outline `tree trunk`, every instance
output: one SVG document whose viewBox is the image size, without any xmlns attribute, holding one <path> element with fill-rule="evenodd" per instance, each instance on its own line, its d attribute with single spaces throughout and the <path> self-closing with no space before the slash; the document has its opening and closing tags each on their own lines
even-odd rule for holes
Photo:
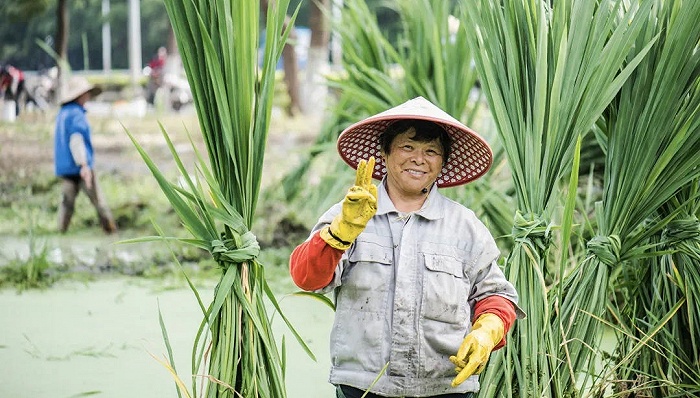
<svg viewBox="0 0 700 398">
<path fill-rule="evenodd" d="M 60 60 L 66 60 L 67 58 L 68 41 L 69 31 L 69 23 L 68 0 L 58 0 L 57 7 L 57 28 L 55 46 L 55 50 L 58 55 Z M 58 67 L 61 68 L 60 62 Z"/>
<path fill-rule="evenodd" d="M 68 66 L 67 58 L 69 29 L 70 23 L 69 19 L 68 0 L 58 0 L 56 13 L 57 21 L 55 48 L 54 49 L 58 56 L 57 63 L 58 72 L 56 86 L 57 87 L 55 99 L 58 102 L 61 97 L 61 91 L 63 87 L 64 75 L 64 67 Z"/>
<path fill-rule="evenodd" d="M 168 22 L 168 36 L 166 44 L 167 53 L 168 55 L 166 59 L 165 69 L 166 73 L 170 73 L 180 77 L 184 74 L 184 70 L 182 67 L 182 63 L 178 48 L 176 39 L 172 25 Z"/>
<path fill-rule="evenodd" d="M 172 26 L 169 21 L 168 26 L 168 37 L 166 45 L 166 49 L 167 49 L 169 55 L 171 54 L 175 54 L 179 52 L 178 49 L 175 35 Z"/>
<path fill-rule="evenodd" d="M 308 52 L 304 83 L 302 87 L 303 95 L 301 105 L 302 112 L 306 115 L 317 116 L 321 115 L 325 109 L 327 93 L 328 91 L 325 82 L 324 74 L 328 72 L 329 68 L 329 42 L 330 34 L 328 26 L 328 20 L 324 14 L 323 10 L 329 11 L 330 0 L 318 0 L 310 2 L 310 10 L 309 23 L 311 31 L 310 46 Z"/>
<path fill-rule="evenodd" d="M 282 54 L 282 58 L 284 67 L 284 81 L 286 85 L 289 98 L 289 103 L 285 110 L 289 116 L 293 116 L 299 113 L 301 108 L 300 103 L 298 72 L 298 62 L 294 46 L 290 44 L 295 42 L 297 37 L 294 31 L 290 31 L 287 43 L 285 43 Z M 261 7 L 264 15 L 267 15 L 267 11 L 269 6 L 269 0 L 261 0 Z M 285 31 L 289 27 L 290 19 L 287 15 L 284 24 Z"/>
<path fill-rule="evenodd" d="M 297 36 L 293 30 L 289 35 L 288 40 L 283 49 L 282 55 L 284 70 L 284 80 L 286 85 L 289 98 L 289 103 L 286 110 L 289 116 L 293 116 L 299 113 L 301 109 L 299 92 L 298 65 L 295 47 L 289 43 L 292 42 L 296 42 Z M 288 18 L 285 22 L 285 30 L 288 25 Z"/>
</svg>

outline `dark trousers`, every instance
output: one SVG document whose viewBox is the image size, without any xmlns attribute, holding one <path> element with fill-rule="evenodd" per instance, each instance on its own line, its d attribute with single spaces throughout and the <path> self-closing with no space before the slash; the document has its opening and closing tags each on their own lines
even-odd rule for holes
<svg viewBox="0 0 700 398">
<path fill-rule="evenodd" d="M 345 385 L 341 385 L 336 387 L 336 398 L 361 398 L 365 392 L 359 389 Z M 447 394 L 430 397 L 425 398 L 470 398 L 474 397 L 472 393 L 450 393 L 452 394 Z M 367 393 L 366 398 L 386 398 L 376 394 L 371 393 Z"/>
<path fill-rule="evenodd" d="M 97 183 L 97 179 L 93 170 L 92 179 L 92 186 L 88 189 L 84 182 L 79 175 L 63 176 L 61 199 L 58 211 L 58 228 L 61 233 L 66 232 L 68 228 L 74 212 L 76 198 L 81 189 L 86 193 L 90 201 L 95 208 L 102 228 L 107 233 L 111 233 L 116 232 L 116 224 L 109 208 Z"/>
<path fill-rule="evenodd" d="M 16 88 L 14 91 L 11 84 L 5 93 L 5 99 L 15 101 L 15 110 L 16 116 L 19 116 L 20 112 L 24 104 L 20 104 L 27 101 L 27 93 L 25 89 L 25 80 L 20 80 Z"/>
</svg>

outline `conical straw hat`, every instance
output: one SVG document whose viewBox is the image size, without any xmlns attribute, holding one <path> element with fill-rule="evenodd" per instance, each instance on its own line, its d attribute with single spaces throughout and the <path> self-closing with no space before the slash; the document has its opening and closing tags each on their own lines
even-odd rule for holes
<svg viewBox="0 0 700 398">
<path fill-rule="evenodd" d="M 78 97 L 87 92 L 91 92 L 92 96 L 96 96 L 102 92 L 101 88 L 97 87 L 90 83 L 89 83 L 87 79 L 81 76 L 72 76 L 61 90 L 60 105 L 76 100 Z"/>
<path fill-rule="evenodd" d="M 337 149 L 342 159 L 356 170 L 359 161 L 374 156 L 376 160 L 373 177 L 381 180 L 386 173 L 386 166 L 381 159 L 379 137 L 393 122 L 404 119 L 418 119 L 432 121 L 442 126 L 452 139 L 451 153 L 447 162 L 443 167 L 437 179 L 437 186 L 442 187 L 449 187 L 465 184 L 477 179 L 486 173 L 493 163 L 493 154 L 487 142 L 468 127 L 463 124 L 424 98 L 417 97 L 402 104 L 354 124 L 345 129 L 340 135 L 337 142 Z"/>
</svg>

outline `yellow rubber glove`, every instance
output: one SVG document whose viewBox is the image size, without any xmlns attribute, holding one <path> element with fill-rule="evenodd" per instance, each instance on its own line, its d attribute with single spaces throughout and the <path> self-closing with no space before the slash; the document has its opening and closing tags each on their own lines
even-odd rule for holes
<svg viewBox="0 0 700 398">
<path fill-rule="evenodd" d="M 364 230 L 368 221 L 373 217 L 377 209 L 377 187 L 371 183 L 375 162 L 375 157 L 370 157 L 369 161 L 361 160 L 358 165 L 356 175 L 355 185 L 351 187 L 346 195 L 342 204 L 342 210 L 340 214 L 336 216 L 329 226 L 321 230 L 320 234 L 321 238 L 331 246 L 338 249 L 347 250 L 360 233 Z"/>
<path fill-rule="evenodd" d="M 496 315 L 489 313 L 485 313 L 478 318 L 474 323 L 471 331 L 464 339 L 460 347 L 456 356 L 451 356 L 450 360 L 456 367 L 456 371 L 458 374 L 451 383 L 452 387 L 456 387 L 463 382 L 473 374 L 479 374 L 484 368 L 494 347 L 501 341 L 504 336 L 504 325 L 501 319 Z"/>
</svg>

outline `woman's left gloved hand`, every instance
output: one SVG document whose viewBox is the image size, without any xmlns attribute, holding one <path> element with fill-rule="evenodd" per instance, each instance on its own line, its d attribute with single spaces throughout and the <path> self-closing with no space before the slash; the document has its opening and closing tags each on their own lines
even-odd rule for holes
<svg viewBox="0 0 700 398">
<path fill-rule="evenodd" d="M 484 313 L 474 323 L 471 331 L 464 339 L 460 347 L 456 356 L 451 356 L 450 360 L 456 367 L 456 371 L 458 374 L 451 383 L 452 387 L 456 387 L 463 382 L 473 374 L 479 374 L 484 368 L 494 347 L 504 338 L 504 325 L 501 319 L 496 315 L 489 313 Z"/>
</svg>

